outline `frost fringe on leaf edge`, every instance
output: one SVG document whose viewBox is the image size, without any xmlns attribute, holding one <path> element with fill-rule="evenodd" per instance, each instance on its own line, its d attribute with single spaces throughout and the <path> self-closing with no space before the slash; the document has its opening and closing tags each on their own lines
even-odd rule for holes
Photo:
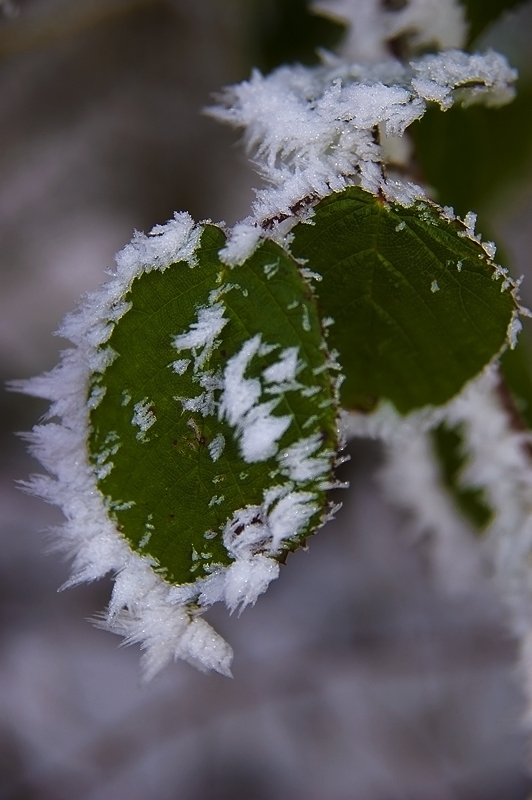
<svg viewBox="0 0 532 800">
<path fill-rule="evenodd" d="M 93 466 L 88 463 L 87 442 L 89 427 L 88 387 L 91 374 L 103 371 L 113 356 L 101 347 L 108 339 L 112 325 L 129 309 L 123 299 L 134 278 L 146 271 L 165 268 L 174 262 L 185 261 L 192 265 L 202 230 L 187 213 L 180 213 L 164 226 L 156 226 L 147 237 L 137 232 L 132 241 L 116 257 L 116 270 L 107 284 L 87 295 L 76 312 L 67 316 L 57 333 L 73 342 L 76 347 L 65 351 L 58 366 L 48 373 L 19 384 L 13 388 L 52 401 L 46 420 L 60 417 L 61 424 L 51 421 L 35 427 L 27 437 L 32 452 L 52 476 L 35 475 L 24 485 L 27 490 L 62 508 L 66 521 L 58 533 L 57 548 L 73 558 L 73 575 L 63 588 L 99 579 L 111 572 L 115 574 L 112 597 L 106 614 L 101 616 L 98 625 L 126 637 L 126 643 L 139 642 L 145 651 L 142 664 L 144 679 L 149 680 L 171 660 L 180 658 L 203 670 L 212 669 L 230 676 L 232 649 L 197 613 L 193 614 L 183 603 L 168 601 L 170 587 L 152 569 L 153 561 L 132 551 L 109 517 L 101 494 L 97 488 Z"/>
<path fill-rule="evenodd" d="M 200 616 L 207 607 L 223 599 L 230 610 L 255 602 L 257 598 L 279 574 L 279 564 L 274 553 L 248 553 L 244 547 L 231 549 L 232 564 L 190 584 L 171 585 L 155 572 L 156 562 L 131 550 L 126 539 L 118 533 L 99 490 L 94 466 L 89 464 L 87 447 L 90 409 L 98 397 L 88 396 L 91 375 L 105 370 L 116 355 L 106 345 L 114 324 L 130 307 L 124 300 L 134 278 L 147 271 L 162 270 L 175 262 L 186 262 L 193 267 L 203 227 L 195 224 L 187 213 L 180 213 L 164 226 L 156 226 L 147 237 L 137 232 L 132 241 L 116 257 L 117 268 L 109 282 L 86 296 L 76 312 L 67 316 L 58 333 L 71 340 L 76 347 L 63 352 L 60 364 L 49 373 L 12 386 L 20 391 L 52 401 L 45 424 L 36 426 L 26 437 L 32 452 L 52 476 L 36 475 L 23 485 L 27 490 L 62 508 L 66 521 L 59 532 L 57 547 L 73 558 L 73 575 L 63 588 L 99 579 L 110 572 L 114 574 L 113 592 L 107 611 L 97 622 L 99 626 L 126 637 L 126 643 L 140 643 L 145 652 L 142 665 L 145 679 L 149 680 L 171 660 L 180 658 L 203 670 L 212 669 L 230 676 L 232 649 Z M 226 525 L 228 537 L 237 523 L 243 522 L 248 509 L 244 507 Z M 332 507 L 322 516 L 321 525 L 333 516 L 338 507 Z M 247 589 L 235 599 L 235 584 L 243 585 Z M 61 420 L 60 424 L 51 420 L 55 417 Z"/>
</svg>

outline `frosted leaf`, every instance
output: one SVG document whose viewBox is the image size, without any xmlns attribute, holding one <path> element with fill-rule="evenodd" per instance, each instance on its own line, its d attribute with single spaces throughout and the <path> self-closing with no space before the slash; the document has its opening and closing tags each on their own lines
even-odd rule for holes
<svg viewBox="0 0 532 800">
<path fill-rule="evenodd" d="M 294 549 L 328 517 L 325 482 L 331 483 L 337 437 L 334 384 L 328 372 L 329 356 L 313 299 L 294 259 L 275 243 L 262 241 L 242 266 L 228 268 L 219 257 L 227 242 L 222 229 L 208 225 L 201 229 L 196 251 L 187 251 L 198 230 L 186 215 L 155 230 L 151 237 L 135 236 L 132 244 L 119 253 L 117 272 L 105 287 L 89 296 L 63 327 L 76 341 L 55 370 L 24 385 L 23 390 L 52 400 L 51 413 L 61 421 L 37 426 L 29 437 L 33 451 L 52 476 L 35 476 L 27 488 L 63 508 L 66 519 L 59 544 L 73 559 L 73 573 L 66 586 L 115 574 L 111 603 L 99 625 L 143 646 L 143 674 L 147 680 L 178 657 L 198 667 L 229 674 L 232 650 L 199 616 L 214 602 L 225 602 L 231 610 L 253 603 L 279 573 L 278 558 L 285 549 Z M 301 431 L 295 419 L 311 420 L 307 435 L 324 432 L 330 447 L 321 442 L 311 456 L 320 467 L 301 472 L 299 489 L 281 469 L 280 452 L 298 440 Z M 179 245 L 189 258 L 173 265 L 165 263 Z M 299 322 L 304 311 L 308 323 L 304 330 Z M 250 294 L 257 304 L 250 316 Z"/>
<path fill-rule="evenodd" d="M 315 205 L 312 223 L 295 226 L 290 250 L 298 258 L 306 257 L 323 278 L 315 288 L 322 313 L 337 321 L 328 331 L 328 344 L 338 352 L 345 380 L 341 386 L 341 402 L 344 408 L 374 410 L 379 398 L 390 400 L 404 413 L 420 407 L 446 403 L 507 346 L 514 311 L 523 312 L 518 303 L 516 283 L 490 259 L 474 231 L 474 215 L 467 215 L 464 222 L 439 213 L 439 208 L 427 200 L 408 207 L 384 202 L 358 187 L 350 187 L 343 192 L 328 196 Z M 339 275 L 343 290 L 338 291 Z"/>
</svg>

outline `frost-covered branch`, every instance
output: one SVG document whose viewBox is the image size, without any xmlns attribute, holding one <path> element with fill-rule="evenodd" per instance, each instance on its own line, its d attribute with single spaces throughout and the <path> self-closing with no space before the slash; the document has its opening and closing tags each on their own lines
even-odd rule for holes
<svg viewBox="0 0 532 800">
<path fill-rule="evenodd" d="M 444 111 L 458 98 L 461 102 L 484 102 L 492 105 L 503 104 L 512 99 L 516 71 L 510 68 L 504 56 L 491 51 L 482 55 L 469 55 L 455 49 L 435 55 L 427 55 L 405 64 L 390 58 L 380 62 L 354 63 L 330 56 L 319 67 L 285 66 L 266 76 L 255 71 L 250 80 L 228 88 L 218 98 L 219 104 L 208 111 L 218 119 L 242 130 L 246 149 L 268 187 L 257 190 L 249 231 L 240 223 L 231 239 L 235 246 L 227 251 L 227 263 L 235 263 L 247 256 L 257 240 L 252 226 L 289 217 L 301 211 L 309 202 L 350 185 L 356 185 L 406 206 L 425 196 L 425 189 L 394 171 L 401 152 L 408 156 L 409 150 L 400 145 L 408 126 L 424 115 L 429 102 L 437 102 Z"/>
</svg>

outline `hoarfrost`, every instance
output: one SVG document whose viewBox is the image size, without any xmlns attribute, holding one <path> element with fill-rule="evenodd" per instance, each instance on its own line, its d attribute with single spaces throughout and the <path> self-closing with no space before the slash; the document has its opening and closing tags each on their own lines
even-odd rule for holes
<svg viewBox="0 0 532 800">
<path fill-rule="evenodd" d="M 256 248 L 259 243 L 261 236 L 261 229 L 251 217 L 234 225 L 229 233 L 226 244 L 219 254 L 220 260 L 227 265 L 234 266 L 243 263 L 252 253 Z"/>
<path fill-rule="evenodd" d="M 223 303 L 219 302 L 211 306 L 199 308 L 197 312 L 197 322 L 192 323 L 187 332 L 174 337 L 173 345 L 178 352 L 189 349 L 195 352 L 194 367 L 197 372 L 209 358 L 217 338 L 229 320 L 223 317 L 225 309 Z M 201 354 L 195 353 L 201 348 Z"/>
<path fill-rule="evenodd" d="M 467 27 L 464 8 L 460 0 L 414 0 L 409 0 L 402 9 L 388 13 L 388 37 L 396 37 L 402 35 L 409 35 L 411 44 L 415 47 L 435 46 L 443 50 L 463 46 L 467 38 Z"/>
<path fill-rule="evenodd" d="M 261 554 L 235 561 L 228 570 L 225 582 L 224 595 L 225 602 L 231 613 L 239 608 L 243 610 L 247 605 L 254 605 L 259 596 L 267 589 L 271 581 L 277 579 L 279 572 L 279 563 Z"/>
<path fill-rule="evenodd" d="M 468 592 L 472 579 L 480 577 L 482 569 L 482 557 L 475 546 L 468 526 L 458 513 L 448 493 L 442 484 L 439 470 L 428 431 L 407 424 L 399 425 L 395 433 L 385 444 L 385 463 L 379 474 L 380 483 L 390 500 L 397 506 L 408 510 L 411 516 L 413 533 L 416 538 L 431 537 L 431 559 L 436 578 L 443 588 L 451 593 Z"/>
<path fill-rule="evenodd" d="M 221 419 L 227 419 L 232 426 L 240 425 L 248 411 L 255 405 L 261 394 L 261 385 L 258 379 L 250 379 L 244 378 L 244 374 L 253 356 L 258 352 L 261 342 L 261 336 L 258 334 L 251 339 L 244 343 L 240 351 L 228 361 L 224 372 L 223 385 L 223 393 L 219 408 L 219 415 Z"/>
<path fill-rule="evenodd" d="M 461 101 L 466 104 L 481 102 L 495 106 L 509 102 L 514 96 L 513 84 L 517 78 L 517 71 L 510 68 L 504 56 L 491 50 L 484 54 L 468 54 L 458 50 L 450 50 L 436 55 L 427 55 L 411 64 L 415 76 L 412 81 L 412 85 L 422 99 L 436 99 L 445 110 L 453 104 L 453 91 L 461 89 L 459 96 Z M 420 83 L 426 82 L 446 90 L 443 99 L 425 96 Z"/>
<path fill-rule="evenodd" d="M 269 522 L 272 538 L 272 547 L 274 552 L 278 550 L 282 542 L 286 539 L 297 535 L 306 525 L 319 508 L 315 501 L 315 494 L 310 492 L 291 492 L 280 500 L 270 513 Z"/>
<path fill-rule="evenodd" d="M 275 455 L 278 448 L 277 442 L 289 427 L 292 421 L 290 416 L 275 416 L 271 413 L 278 404 L 278 400 L 272 400 L 265 403 L 257 403 L 263 391 L 259 378 L 245 378 L 244 374 L 253 358 L 259 351 L 262 337 L 258 334 L 243 344 L 240 351 L 228 361 L 223 378 L 223 389 L 219 405 L 219 419 L 226 419 L 236 430 L 242 456 L 249 463 L 264 461 Z M 275 379 L 272 375 L 294 372 L 292 368 L 291 353 L 286 356 L 286 351 L 280 360 L 265 371 L 269 376 L 270 382 Z M 295 355 L 297 360 L 297 349 Z"/>
<path fill-rule="evenodd" d="M 185 373 L 190 363 L 190 359 L 180 359 L 173 362 L 171 366 L 173 370 L 176 374 L 181 375 Z"/>
<path fill-rule="evenodd" d="M 281 466 L 281 471 L 296 483 L 300 483 L 314 479 L 324 474 L 327 470 L 329 461 L 332 454 L 328 451 L 320 453 L 316 458 L 312 455 L 323 446 L 319 434 L 315 434 L 309 437 L 299 440 L 293 445 L 283 451 L 279 457 L 279 462 Z"/>
<path fill-rule="evenodd" d="M 195 263 L 195 252 L 198 246 L 201 233 L 201 227 L 196 225 L 190 215 L 185 212 L 175 213 L 173 219 L 162 225 L 155 225 L 147 236 L 136 231 L 131 242 L 117 254 L 116 261 L 119 272 L 129 272 L 133 274 L 150 269 L 166 269 L 170 264 L 185 261 L 192 267 Z"/>
<path fill-rule="evenodd" d="M 208 445 L 208 449 L 212 460 L 215 462 L 219 459 L 225 447 L 225 437 L 221 434 L 217 434 L 210 444 Z"/>
<path fill-rule="evenodd" d="M 290 490 L 290 486 L 280 486 L 266 493 L 263 506 L 249 506 L 236 512 L 224 528 L 224 543 L 228 551 L 236 560 L 227 570 L 222 584 L 218 581 L 217 591 L 221 594 L 231 612 L 239 607 L 243 609 L 247 604 L 254 604 L 258 596 L 265 591 L 270 582 L 279 576 L 279 563 L 271 557 L 277 553 L 286 539 L 296 536 L 305 526 L 318 510 L 315 492 L 295 492 Z M 207 586 L 206 591 L 212 596 L 212 588 Z"/>
<path fill-rule="evenodd" d="M 298 369 L 298 347 L 292 347 L 286 349 L 281 352 L 279 361 L 263 371 L 264 382 L 269 383 L 291 381 L 295 379 Z"/>
<path fill-rule="evenodd" d="M 89 408 L 92 409 L 96 408 L 98 406 L 105 395 L 106 391 L 106 387 L 99 386 L 95 386 L 91 391 L 89 398 L 87 402 Z"/>
<path fill-rule="evenodd" d="M 513 315 L 510 324 L 508 328 L 507 336 L 511 349 L 515 349 L 518 340 L 518 336 L 523 327 L 523 326 L 519 318 L 519 311 L 516 310 Z"/>
<path fill-rule="evenodd" d="M 275 416 L 270 413 L 277 406 L 276 400 L 254 406 L 245 416 L 237 429 L 240 436 L 240 447 L 242 456 L 246 462 L 253 463 L 267 460 L 276 454 L 278 449 L 278 441 L 290 426 L 293 419 L 289 416 Z"/>
<path fill-rule="evenodd" d="M 134 413 L 130 423 L 140 428 L 136 435 L 136 438 L 141 441 L 147 441 L 146 432 L 156 423 L 156 418 L 153 407 L 147 397 L 134 405 Z"/>
<path fill-rule="evenodd" d="M 492 259 L 495 257 L 497 251 L 497 247 L 495 243 L 490 241 L 483 243 L 483 247 L 488 256 Z"/>
<path fill-rule="evenodd" d="M 437 55 L 426 55 L 404 64 L 386 57 L 375 63 L 350 63 L 332 58 L 317 67 L 285 66 L 265 76 L 254 70 L 249 81 L 227 88 L 219 98 L 219 105 L 208 110 L 214 117 L 244 130 L 244 142 L 259 171 L 270 187 L 257 190 L 253 215 L 231 234 L 232 262 L 246 256 L 256 243 L 258 224 L 294 215 L 303 198 L 321 197 L 354 184 L 407 206 L 425 194 L 419 186 L 385 174 L 387 147 L 381 145 L 374 131 L 379 130 L 385 140 L 401 137 L 411 123 L 424 115 L 428 101 L 435 101 L 446 109 L 458 98 L 463 102 L 486 102 L 495 106 L 512 100 L 516 75 L 503 56 L 493 52 L 472 55 L 456 50 L 448 50 Z M 410 31 L 413 17 L 422 10 L 428 20 L 433 20 L 437 4 L 418 1 L 407 5 L 403 22 Z M 356 3 L 356 12 L 362 14 L 361 5 Z M 339 3 L 347 9 L 351 4 Z"/>
</svg>

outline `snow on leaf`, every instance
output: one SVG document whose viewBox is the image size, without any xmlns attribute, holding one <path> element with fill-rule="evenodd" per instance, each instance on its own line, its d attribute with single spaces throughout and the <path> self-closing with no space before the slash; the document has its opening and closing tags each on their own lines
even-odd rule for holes
<svg viewBox="0 0 532 800">
<path fill-rule="evenodd" d="M 90 451 L 96 459 L 108 428 L 119 431 L 123 445 L 113 458 L 114 468 L 98 485 L 108 504 L 116 498 L 135 501 L 135 505 L 112 514 L 135 551 L 145 533 L 143 514 L 150 507 L 154 529 L 141 550 L 155 561 L 169 583 L 187 583 L 205 577 L 213 564 L 231 564 L 231 557 L 219 536 L 200 565 L 189 554 L 202 552 L 205 530 L 220 530 L 238 509 L 263 504 L 263 495 L 272 482 L 268 475 L 278 464 L 279 451 L 328 428 L 327 444 L 321 443 L 316 457 L 321 479 L 330 472 L 332 453 L 335 448 L 334 407 L 321 408 L 324 398 L 334 399 L 334 390 L 327 370 L 317 378 L 312 371 L 326 363 L 322 333 L 313 302 L 305 297 L 306 288 L 293 261 L 274 243 L 263 243 L 243 266 L 224 266 L 217 254 L 226 244 L 222 232 L 213 226 L 206 226 L 195 259 L 198 266 L 185 272 L 179 264 L 162 272 L 141 274 L 133 283 L 126 299 L 130 310 L 117 322 L 108 343 L 119 356 L 102 375 L 101 382 L 108 390 L 97 408 L 91 411 Z M 315 486 L 309 496 L 307 521 L 314 520 L 306 535 L 318 524 L 325 497 L 316 490 L 318 474 L 315 469 L 302 483 Z M 145 436 L 143 443 L 123 425 L 130 412 L 120 404 L 124 384 L 132 397 L 135 424 Z M 304 532 L 298 525 L 288 525 L 283 538 L 276 523 L 274 554 L 283 546 L 283 541 Z M 300 314 L 303 305 L 310 320 L 308 331 L 292 324 Z M 193 370 L 175 369 L 176 355 L 193 360 Z M 321 393 L 305 397 L 300 390 L 318 382 Z M 268 277 L 264 274 L 264 264 L 279 262 L 278 272 Z M 249 292 L 223 291 L 223 286 L 236 283 Z M 220 473 L 225 478 L 215 493 L 209 488 Z M 244 487 L 235 477 L 245 470 L 250 473 Z M 302 424 L 312 416 L 316 422 L 302 434 Z M 296 298 L 300 307 L 279 315 Z M 275 384 L 281 389 L 273 398 L 265 393 Z"/>
</svg>

